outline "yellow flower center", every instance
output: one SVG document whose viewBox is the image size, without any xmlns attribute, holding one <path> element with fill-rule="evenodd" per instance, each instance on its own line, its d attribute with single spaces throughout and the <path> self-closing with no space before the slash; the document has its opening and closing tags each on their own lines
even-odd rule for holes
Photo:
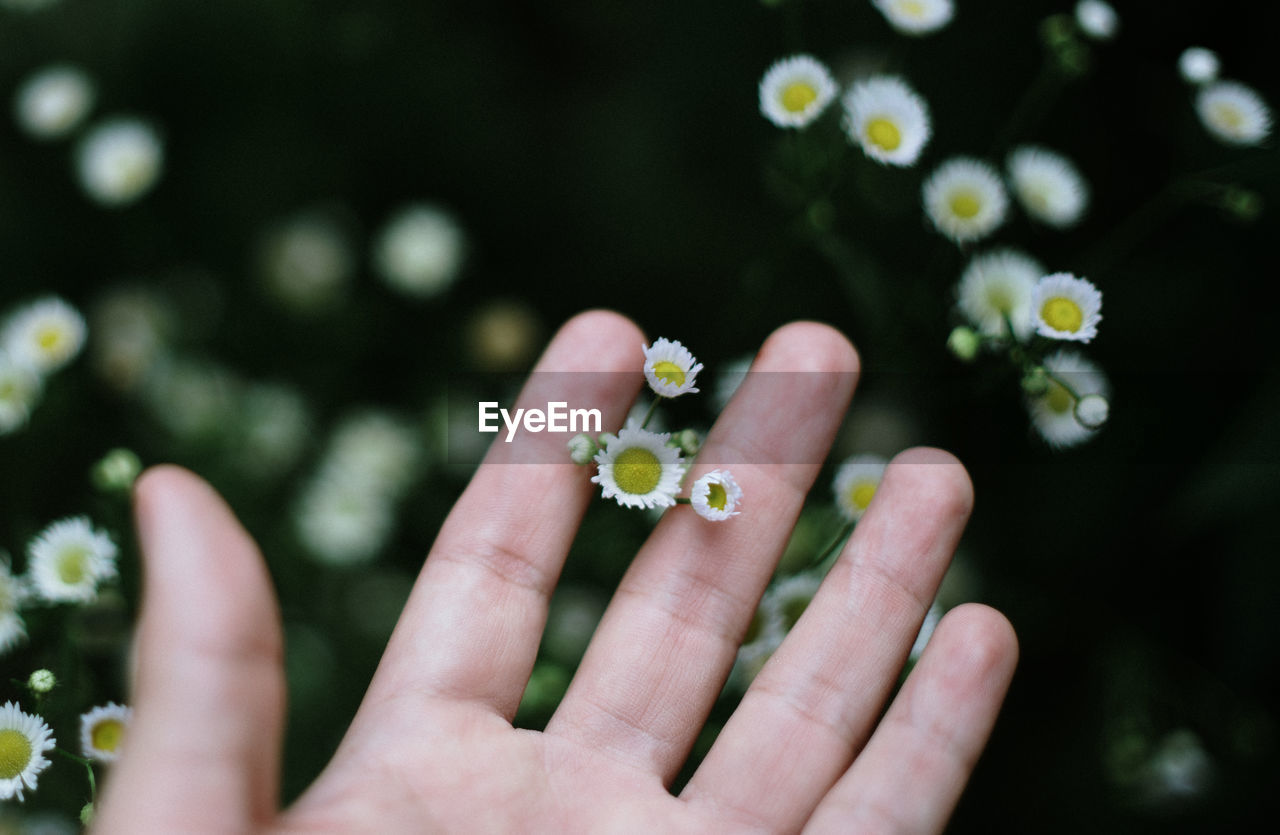
<svg viewBox="0 0 1280 835">
<path fill-rule="evenodd" d="M 36 335 L 36 343 L 44 351 L 51 352 L 57 349 L 63 341 L 63 334 L 61 330 L 55 327 L 44 327 L 39 330 Z"/>
<path fill-rule="evenodd" d="M 779 99 L 783 108 L 792 113 L 800 113 L 807 109 L 818 97 L 817 91 L 812 84 L 806 81 L 793 81 L 782 89 Z"/>
<path fill-rule="evenodd" d="M 667 361 L 660 361 L 654 364 L 653 371 L 659 380 L 678 386 L 683 385 L 685 381 L 686 377 L 684 370 L 674 363 Z"/>
<path fill-rule="evenodd" d="M 647 449 L 640 447 L 629 447 L 616 456 L 613 463 L 613 471 L 614 479 L 620 490 L 628 494 L 641 495 L 650 493 L 659 483 L 662 473 L 662 466 L 657 456 Z"/>
<path fill-rule="evenodd" d="M 795 597 L 785 601 L 781 608 L 781 612 L 786 630 L 789 631 L 794 627 L 806 609 L 810 602 L 810 598 L 802 597 Z"/>
<path fill-rule="evenodd" d="M 1231 131 L 1238 130 L 1242 125 L 1244 121 L 1244 116 L 1240 109 L 1230 104 L 1224 103 L 1220 103 L 1214 109 L 1214 116 L 1215 120 L 1221 126 Z"/>
<path fill-rule="evenodd" d="M 870 120 L 867 126 L 867 137 L 874 144 L 887 151 L 893 151 L 901 145 L 901 133 L 897 126 L 889 119 L 881 117 Z"/>
<path fill-rule="evenodd" d="M 707 505 L 712 508 L 721 511 L 725 510 L 728 499 L 727 493 L 723 485 L 716 483 L 709 483 L 706 499 Z"/>
<path fill-rule="evenodd" d="M 1013 300 L 1006 288 L 997 286 L 988 288 L 986 293 L 987 303 L 995 310 L 1001 313 L 1006 314 L 1012 313 L 1013 307 Z"/>
<path fill-rule="evenodd" d="M 26 735 L 15 729 L 2 729 L 0 733 L 0 780 L 8 780 L 16 778 L 24 771 L 31 761 L 33 750 L 31 743 Z"/>
<path fill-rule="evenodd" d="M 1084 320 L 1083 312 L 1077 303 L 1070 298 L 1062 297 L 1054 297 L 1045 301 L 1041 309 L 1041 317 L 1050 327 L 1057 331 L 1074 333 L 1080 329 Z"/>
<path fill-rule="evenodd" d="M 864 511 L 869 505 L 877 489 L 877 483 L 866 482 L 854 485 L 849 492 L 849 498 L 854 507 Z"/>
<path fill-rule="evenodd" d="M 1066 388 L 1054 381 L 1050 381 L 1049 388 L 1044 397 L 1045 405 L 1053 412 L 1059 414 L 1065 414 L 1074 410 L 1074 400 Z"/>
<path fill-rule="evenodd" d="M 100 751 L 115 752 L 118 748 L 125 734 L 125 725 L 117 719 L 112 718 L 100 721 L 92 727 L 90 734 L 91 742 L 94 748 Z"/>
<path fill-rule="evenodd" d="M 962 219 L 971 219 L 979 213 L 982 204 L 977 195 L 969 191 L 961 191 L 952 195 L 948 204 L 953 214 Z"/>
<path fill-rule="evenodd" d="M 896 5 L 899 13 L 905 16 L 915 18 L 922 18 L 925 12 L 925 5 L 917 0 L 901 0 Z"/>
<path fill-rule="evenodd" d="M 83 548 L 75 547 L 67 549 L 58 555 L 56 566 L 58 576 L 61 581 L 69 585 L 75 585 L 80 583 L 84 580 L 87 573 L 87 562 L 88 552 Z"/>
</svg>

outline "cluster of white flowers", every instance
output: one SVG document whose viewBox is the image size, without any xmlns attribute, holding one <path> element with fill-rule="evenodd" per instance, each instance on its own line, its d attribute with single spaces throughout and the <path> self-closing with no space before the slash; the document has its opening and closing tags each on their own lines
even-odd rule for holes
<svg viewBox="0 0 1280 835">
<path fill-rule="evenodd" d="M 8 700 L 0 709 L 0 800 L 26 801 L 24 791 L 36 791 L 39 774 L 52 763 L 45 755 L 57 746 L 53 731 L 41 715 L 25 713 L 18 704 Z M 107 763 L 115 761 L 122 751 L 132 713 L 130 708 L 113 703 L 93 708 L 80 716 L 80 736 L 82 753 L 86 759 Z M 30 687 L 37 694 L 41 693 L 34 674 Z M 47 670 L 40 670 L 47 678 L 54 678 Z"/>
<path fill-rule="evenodd" d="M 850 142 L 860 147 L 868 157 L 882 164 L 903 167 L 915 165 L 932 134 L 931 120 L 927 103 L 902 77 L 888 75 L 875 75 L 857 81 L 850 85 L 841 98 L 844 130 Z M 841 91 L 830 70 L 812 55 L 798 54 L 776 61 L 766 72 L 759 85 L 759 102 L 761 113 L 778 127 L 800 129 L 814 122 Z M 909 3 L 894 3 L 893 7 L 913 5 Z"/>
<path fill-rule="evenodd" d="M 299 497 L 294 514 L 295 532 L 308 553 L 322 562 L 336 566 L 366 563 L 374 557 L 393 533 L 399 503 L 419 473 L 425 456 L 420 433 L 408 422 L 382 411 L 366 410 L 348 415 L 334 430 L 318 467 Z"/>
<path fill-rule="evenodd" d="M 47 378 L 69 364 L 82 351 L 87 335 L 87 325 L 78 310 L 59 297 L 48 296 L 23 305 L 8 313 L 0 326 L 0 436 L 22 428 L 41 397 Z"/>
<path fill-rule="evenodd" d="M 696 455 L 701 441 L 691 429 L 673 433 L 651 431 L 646 428 L 656 406 L 663 398 L 672 398 L 699 391 L 695 384 L 703 365 L 680 342 L 660 338 L 651 345 L 644 345 L 642 371 L 656 399 L 643 420 L 631 421 L 616 434 L 605 432 L 597 439 L 581 433 L 568 442 L 569 459 L 580 466 L 595 462 L 598 471 L 590 480 L 601 486 L 602 497 L 627 507 L 661 510 L 682 503 L 689 504 L 700 517 L 712 521 L 723 521 L 739 515 L 744 493 L 730 471 L 718 469 L 707 472 L 695 481 L 687 498 L 676 498 L 690 465 L 685 455 Z"/>
<path fill-rule="evenodd" d="M 16 89 L 13 104 L 14 116 L 20 128 L 34 140 L 46 142 L 71 138 L 82 130 L 73 152 L 73 165 L 79 184 L 88 197 L 103 207 L 116 208 L 133 204 L 152 190 L 162 174 L 164 165 L 164 144 L 159 131 L 151 121 L 139 117 L 119 114 L 107 116 L 90 126 L 85 127 L 97 101 L 97 88 L 91 76 L 82 68 L 68 63 L 56 63 L 36 69 Z"/>
<path fill-rule="evenodd" d="M 100 585 L 117 577 L 117 546 L 107 533 L 95 527 L 87 516 L 79 516 L 59 520 L 50 524 L 30 540 L 27 546 L 26 572 L 16 576 L 7 556 L 0 550 L 0 653 L 7 651 L 25 639 L 27 633 L 21 611 L 35 605 L 55 605 L 65 603 L 88 603 L 97 599 Z"/>
</svg>

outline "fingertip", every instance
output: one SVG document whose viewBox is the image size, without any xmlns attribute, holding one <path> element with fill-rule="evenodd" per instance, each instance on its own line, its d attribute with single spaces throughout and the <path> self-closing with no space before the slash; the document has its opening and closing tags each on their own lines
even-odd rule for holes
<svg viewBox="0 0 1280 835">
<path fill-rule="evenodd" d="M 643 361 L 644 334 L 634 322 L 622 314 L 604 309 L 592 309 L 574 315 L 560 327 L 550 341 L 539 366 L 540 370 L 587 370 L 616 371 L 634 367 L 639 370 Z"/>
<path fill-rule="evenodd" d="M 939 513 L 954 519 L 967 520 L 974 505 L 974 491 L 971 479 L 964 465 L 952 454 L 944 450 L 931 447 L 915 447 L 897 454 L 891 461 L 885 473 L 885 483 L 893 482 L 899 489 L 905 487 L 913 493 L 918 500 L 927 501 Z"/>
<path fill-rule="evenodd" d="M 818 372 L 857 373 L 860 368 L 860 358 L 855 348 L 843 333 L 828 325 L 814 321 L 799 321 L 789 323 L 775 330 L 765 341 L 760 350 L 757 362 L 766 365 L 772 370 L 807 372 Z"/>
<path fill-rule="evenodd" d="M 963 666 L 987 681 L 1009 680 L 1017 664 L 1020 650 L 1015 629 L 1006 616 L 998 610 L 981 603 L 965 603 L 947 612 L 939 623 L 938 632 L 947 636 L 947 642 L 963 648 Z"/>
</svg>

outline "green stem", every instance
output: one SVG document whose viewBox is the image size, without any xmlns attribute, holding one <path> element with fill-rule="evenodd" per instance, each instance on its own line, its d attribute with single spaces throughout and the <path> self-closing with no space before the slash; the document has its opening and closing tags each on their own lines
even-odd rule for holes
<svg viewBox="0 0 1280 835">
<path fill-rule="evenodd" d="M 848 521 L 837 534 L 810 562 L 806 569 L 811 569 L 822 565 L 834 555 L 839 553 L 840 548 L 852 533 L 857 521 Z"/>
<path fill-rule="evenodd" d="M 692 503 L 691 498 L 683 497 L 677 497 L 675 500 L 676 504 L 683 505 L 691 505 Z"/>
<path fill-rule="evenodd" d="M 70 760 L 81 764 L 85 767 L 90 790 L 90 802 L 96 802 L 96 778 L 91 761 L 86 758 L 75 755 L 61 748 L 55 747 L 54 752 Z"/>
<path fill-rule="evenodd" d="M 645 429 L 654 414 L 658 404 L 663 399 L 660 395 L 655 397 L 646 413 L 645 414 L 639 428 Z"/>
</svg>

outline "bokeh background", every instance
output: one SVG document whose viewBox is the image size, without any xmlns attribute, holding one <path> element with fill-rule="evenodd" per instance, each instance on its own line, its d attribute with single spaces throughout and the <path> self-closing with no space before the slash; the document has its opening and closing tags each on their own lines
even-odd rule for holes
<svg viewBox="0 0 1280 835">
<path fill-rule="evenodd" d="M 931 443 L 955 451 L 973 474 L 978 500 L 947 594 L 994 604 L 1010 616 L 1022 641 L 1023 659 L 994 738 L 952 823 L 952 831 L 1222 831 L 1252 827 L 1276 811 L 1280 627 L 1277 620 L 1280 371 L 1272 290 L 1280 182 L 1273 141 L 1247 151 L 1217 144 L 1198 123 L 1175 60 L 1191 44 L 1217 50 L 1224 70 L 1280 105 L 1274 54 L 1259 44 L 1259 4 L 1116 2 L 1122 30 L 1108 43 L 1083 42 L 1088 64 L 1076 78 L 1044 78 L 1043 20 L 1072 10 L 1068 1 L 960 2 L 956 21 L 936 35 L 912 40 L 893 31 L 865 0 L 726 1 L 636 3 L 356 0 L 63 0 L 49 4 L 0 2 L 0 93 L 8 99 L 34 70 L 58 61 L 80 65 L 98 87 L 92 120 L 121 112 L 147 118 L 164 136 L 164 172 L 152 191 L 125 207 L 105 208 L 86 197 L 72 163 L 75 139 L 35 142 L 9 117 L 0 120 L 0 312 L 54 292 L 84 311 L 91 330 L 86 354 L 51 381 L 27 428 L 0 438 L 0 545 L 20 566 L 26 541 L 54 518 L 87 512 L 123 543 L 120 586 L 89 608 L 27 612 L 31 640 L 4 656 L 4 699 L 25 697 L 17 683 L 41 665 L 64 680 L 46 716 L 68 743 L 79 711 L 125 694 L 121 661 L 138 582 L 124 499 L 95 490 L 87 474 L 109 448 L 129 447 L 145 462 L 178 461 L 210 477 L 264 546 L 283 600 L 292 699 L 284 787 L 292 797 L 316 774 L 354 711 L 426 547 L 474 465 L 476 452 L 447 442 L 448 401 L 469 402 L 450 378 L 524 371 L 561 320 L 587 306 L 608 306 L 630 315 L 651 335 L 683 340 L 712 371 L 748 355 L 772 329 L 796 317 L 832 322 L 858 344 L 865 372 L 848 423 L 797 536 L 796 554 L 830 534 L 829 473 L 843 456 Z M 1105 294 L 1105 321 L 1088 351 L 1113 380 L 1112 420 L 1088 445 L 1055 452 L 1031 430 L 1014 372 L 994 359 L 965 366 L 947 352 L 956 280 L 969 256 L 928 227 L 918 201 L 921 177 L 945 156 L 961 152 L 1000 161 L 1013 143 L 1046 143 L 1074 158 L 1094 191 L 1089 214 L 1074 230 L 1053 233 L 1017 217 L 994 237 L 1093 280 Z M 760 116 L 755 85 L 772 61 L 799 51 L 820 57 L 842 77 L 877 67 L 905 74 L 930 103 L 936 131 L 920 167 L 881 169 L 845 143 L 833 112 L 799 144 Z M 345 566 L 315 558 L 298 533 L 299 504 L 344 419 L 363 408 L 394 416 L 420 445 L 375 555 Z M 584 523 L 522 721 L 543 722 L 581 651 L 580 643 L 652 520 L 599 502 Z M 379 230 L 403 206 L 424 201 L 446 209 L 466 235 L 466 258 L 453 284 L 424 299 L 379 280 L 371 256 Z M 334 278 L 317 297 L 281 291 L 270 253 L 298 222 L 328 242 Z M 72 816 L 86 798 L 82 771 L 58 760 L 22 809 L 7 803 L 0 820 L 48 809 Z"/>
</svg>

